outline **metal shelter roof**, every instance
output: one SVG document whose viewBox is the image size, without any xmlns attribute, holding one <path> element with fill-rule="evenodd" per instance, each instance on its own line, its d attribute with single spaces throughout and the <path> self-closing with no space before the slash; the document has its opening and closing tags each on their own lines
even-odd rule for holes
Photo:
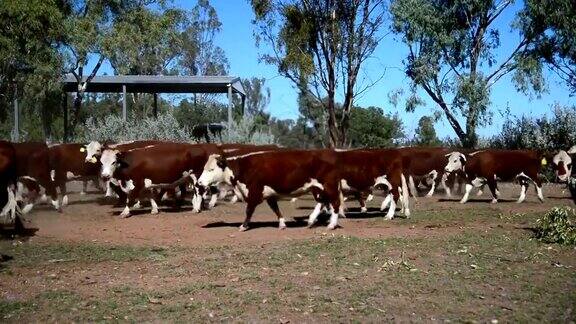
<svg viewBox="0 0 576 324">
<path fill-rule="evenodd" d="M 173 76 L 155 75 L 151 76 L 143 75 L 117 75 L 115 76 L 95 76 L 87 86 L 86 92 L 123 92 L 123 86 L 126 86 L 126 92 L 135 93 L 227 93 L 229 85 L 233 92 L 245 97 L 245 91 L 240 81 L 240 77 L 224 76 Z M 64 92 L 76 92 L 78 87 L 75 77 L 71 74 L 66 74 L 63 79 Z"/>
</svg>

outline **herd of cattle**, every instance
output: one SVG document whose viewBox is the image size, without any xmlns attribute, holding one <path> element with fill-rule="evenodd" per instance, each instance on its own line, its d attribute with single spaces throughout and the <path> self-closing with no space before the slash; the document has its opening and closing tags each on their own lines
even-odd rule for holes
<svg viewBox="0 0 576 324">
<path fill-rule="evenodd" d="M 317 203 L 307 222 L 311 227 L 323 211 L 330 214 L 329 229 L 337 228 L 339 215 L 344 216 L 346 197 L 353 197 L 359 201 L 362 211 L 366 212 L 365 201 L 372 199 L 374 190 L 385 192 L 381 210 L 387 210 L 385 219 L 393 219 L 398 204 L 406 218 L 410 215 L 410 195 L 416 199 L 419 187 L 426 186 L 430 197 L 440 185 L 450 197 L 453 183 L 465 184 L 465 191 L 461 202 L 466 203 L 473 188 L 482 188 L 487 184 L 495 204 L 499 199 L 498 181 L 516 181 L 521 187 L 518 202 L 524 201 L 528 185 L 534 184 L 539 199 L 543 201 L 541 173 L 548 167 L 552 168 L 558 181 L 566 181 L 571 173 L 572 155 L 576 153 L 576 146 L 567 151 L 543 152 L 523 150 L 458 150 L 446 148 L 427 148 L 413 147 L 390 149 L 364 149 L 336 150 L 328 149 L 300 150 L 281 148 L 275 145 L 213 144 L 195 144 L 148 140 L 119 143 L 60 144 L 0 142 L 0 188 L 7 188 L 0 192 L 1 215 L 13 219 L 19 213 L 28 213 L 37 202 L 48 200 L 59 211 L 68 204 L 67 182 L 74 180 L 84 181 L 83 194 L 89 181 L 106 190 L 106 196 L 116 196 L 118 204 L 124 207 L 120 217 L 129 217 L 132 209 L 141 208 L 140 200 L 149 199 L 152 213 L 158 213 L 158 202 L 168 200 L 178 205 L 189 199 L 195 212 L 214 207 L 218 199 L 242 200 L 246 202 L 246 218 L 240 229 L 246 230 L 256 207 L 265 200 L 277 216 L 281 230 L 287 226 L 278 206 L 279 197 L 294 197 L 310 192 Z"/>
</svg>

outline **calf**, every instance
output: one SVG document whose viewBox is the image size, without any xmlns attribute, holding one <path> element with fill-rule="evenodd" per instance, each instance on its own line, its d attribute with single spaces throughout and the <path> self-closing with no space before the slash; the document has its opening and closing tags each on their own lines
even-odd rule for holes
<svg viewBox="0 0 576 324">
<path fill-rule="evenodd" d="M 497 180 L 505 181 L 518 180 L 521 186 L 521 193 L 517 202 L 520 203 L 525 200 L 526 190 L 530 182 L 534 183 L 540 201 L 544 200 L 542 193 L 542 183 L 538 176 L 541 170 L 543 162 L 542 155 L 535 151 L 509 150 L 497 150 L 487 149 L 466 154 L 458 152 L 447 153 L 448 161 L 445 168 L 445 172 L 460 172 L 466 179 L 465 193 L 460 202 L 465 204 L 473 187 L 479 187 L 486 183 L 493 194 L 493 198 L 492 203 L 497 203 L 499 194 L 497 187 Z"/>
<path fill-rule="evenodd" d="M 200 172 L 208 159 L 209 155 L 220 151 L 213 145 L 197 145 L 182 143 L 162 143 L 121 152 L 116 150 L 105 150 L 101 158 L 102 164 L 102 177 L 108 179 L 113 177 L 123 184 L 122 188 L 128 195 L 125 208 L 120 216 L 127 218 L 130 214 L 130 208 L 139 206 L 137 200 L 146 187 L 150 188 L 156 186 L 164 188 L 168 188 L 167 184 L 173 188 L 184 184 L 195 183 L 196 177 L 193 171 Z M 193 196 L 193 210 L 199 213 L 201 205 L 201 193 L 195 192 Z M 158 207 L 154 196 L 151 201 L 153 215 L 158 212 Z"/>
<path fill-rule="evenodd" d="M 284 229 L 286 225 L 277 203 L 280 196 L 297 196 L 312 191 L 315 198 L 325 205 L 331 214 L 328 229 L 334 229 L 338 224 L 338 213 L 340 205 L 339 182 L 337 168 L 337 157 L 334 151 L 326 150 L 284 150 L 280 151 L 268 151 L 254 152 L 239 156 L 227 158 L 221 155 L 211 155 L 207 162 L 201 175 L 198 180 L 199 185 L 207 186 L 223 182 L 234 187 L 237 194 L 242 196 L 247 203 L 245 220 L 240 227 L 241 232 L 247 230 L 255 208 L 265 200 L 279 219 L 279 229 Z"/>
</svg>

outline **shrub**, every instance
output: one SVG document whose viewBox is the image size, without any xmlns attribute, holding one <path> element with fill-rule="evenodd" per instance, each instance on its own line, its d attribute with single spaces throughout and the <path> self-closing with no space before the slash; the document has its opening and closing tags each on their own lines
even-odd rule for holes
<svg viewBox="0 0 576 324">
<path fill-rule="evenodd" d="M 99 121 L 93 118 L 88 119 L 85 125 L 78 131 L 78 135 L 74 139 L 75 142 L 88 142 L 93 140 L 102 141 L 113 141 L 150 140 L 166 140 L 180 142 L 194 142 L 193 137 L 189 129 L 179 123 L 171 112 L 166 112 L 158 116 L 158 118 L 148 117 L 143 119 L 139 119 L 132 117 L 124 122 L 120 116 L 110 115 Z M 263 144 L 271 144 L 275 143 L 275 138 L 271 133 L 257 128 L 252 117 L 246 117 L 240 121 L 233 123 L 231 129 L 227 129 L 223 135 L 223 141 L 230 143 Z"/>
<path fill-rule="evenodd" d="M 234 121 L 230 127 L 226 129 L 223 138 L 224 142 L 232 143 L 255 144 L 261 145 L 268 144 L 274 144 L 276 141 L 274 136 L 269 129 L 267 131 L 257 127 L 253 117 L 249 116 L 246 116 L 238 122 Z"/>
<path fill-rule="evenodd" d="M 574 245 L 576 244 L 576 226 L 574 222 L 576 218 L 576 214 L 574 210 L 568 207 L 560 208 L 556 207 L 537 220 L 536 237 L 541 241 L 547 243 L 554 243 Z"/>
</svg>

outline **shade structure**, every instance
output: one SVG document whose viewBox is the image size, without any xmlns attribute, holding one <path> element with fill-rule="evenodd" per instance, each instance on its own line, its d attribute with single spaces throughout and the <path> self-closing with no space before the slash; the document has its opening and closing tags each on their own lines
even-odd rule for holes
<svg viewBox="0 0 576 324">
<path fill-rule="evenodd" d="M 228 98 L 228 126 L 232 121 L 232 110 L 233 104 L 232 99 L 234 94 L 240 95 L 242 100 L 242 112 L 244 115 L 244 109 L 246 94 L 239 77 L 227 76 L 176 76 L 154 75 L 114 75 L 112 76 L 94 76 L 90 82 L 85 84 L 87 77 L 83 77 L 81 85 L 85 87 L 85 92 L 102 93 L 123 93 L 122 116 L 125 121 L 127 117 L 127 93 L 149 93 L 154 94 L 155 98 L 154 103 L 154 114 L 157 115 L 157 93 L 220 93 L 227 94 Z M 79 91 L 79 86 L 76 77 L 72 74 L 66 74 L 62 80 L 64 93 L 75 92 Z M 67 119 L 65 119 L 64 126 L 64 132 L 65 142 L 67 139 Z M 64 102 L 64 114 L 67 115 L 67 107 Z"/>
</svg>

